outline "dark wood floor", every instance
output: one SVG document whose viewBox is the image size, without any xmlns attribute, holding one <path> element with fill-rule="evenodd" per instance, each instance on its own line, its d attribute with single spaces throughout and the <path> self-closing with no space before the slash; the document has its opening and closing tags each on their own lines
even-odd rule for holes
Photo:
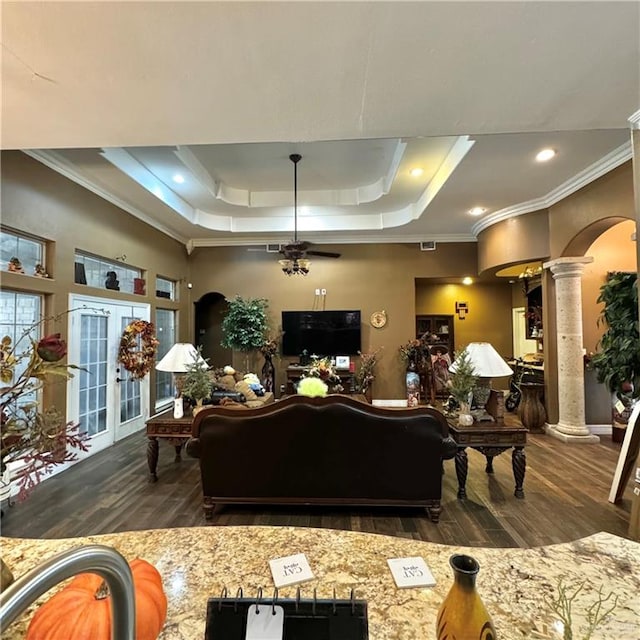
<svg viewBox="0 0 640 640">
<path fill-rule="evenodd" d="M 570 541 L 602 530 L 626 537 L 631 503 L 631 482 L 626 489 L 623 500 L 618 506 L 608 503 L 607 498 L 620 447 L 604 436 L 600 445 L 566 445 L 545 435 L 531 434 L 526 448 L 527 464 L 524 501 L 514 498 L 510 453 L 494 459 L 495 475 L 484 473 L 484 458 L 476 451 L 469 451 L 468 500 L 459 502 L 456 497 L 457 485 L 453 461 L 446 461 L 443 489 L 443 508 L 440 524 L 430 523 L 421 510 L 282 507 L 229 507 L 215 518 L 214 525 L 290 525 L 364 531 L 464 546 L 526 547 Z M 149 485 L 146 458 L 146 437 L 140 432 L 40 485 L 26 502 L 5 508 L 1 523 L 3 536 L 57 538 L 134 530 L 205 525 L 201 507 L 198 462 L 187 457 L 179 463 L 173 463 L 174 448 L 160 442 L 159 481 Z"/>
</svg>

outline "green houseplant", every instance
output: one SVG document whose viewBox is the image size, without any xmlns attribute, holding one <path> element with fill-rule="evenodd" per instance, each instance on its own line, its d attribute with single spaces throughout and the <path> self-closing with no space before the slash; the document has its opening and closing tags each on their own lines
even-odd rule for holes
<svg viewBox="0 0 640 640">
<path fill-rule="evenodd" d="M 606 324 L 607 328 L 598 344 L 598 351 L 592 356 L 588 366 L 596 372 L 598 381 L 605 384 L 614 395 L 614 408 L 620 401 L 625 406 L 625 411 L 618 410 L 618 417 L 614 412 L 614 423 L 619 422 L 625 424 L 632 404 L 640 395 L 640 337 L 638 325 L 638 304 L 637 273 L 619 272 L 610 272 L 601 288 L 597 302 L 605 304 L 597 324 Z M 619 419 L 626 413 L 626 418 Z"/>
<path fill-rule="evenodd" d="M 474 367 L 466 348 L 455 354 L 455 359 L 450 369 L 451 374 L 450 381 L 450 392 L 460 406 L 460 416 L 467 416 L 471 418 L 470 422 L 474 421 L 470 412 L 470 407 L 472 392 L 476 384 L 477 378 Z M 464 425 L 465 421 L 469 422 L 468 418 L 461 418 L 460 423 Z"/>
<path fill-rule="evenodd" d="M 202 348 L 199 346 L 197 350 L 197 355 L 192 363 L 186 365 L 187 371 L 181 381 L 181 387 L 182 395 L 194 401 L 198 407 L 201 407 L 204 400 L 210 396 L 212 385 L 212 381 L 209 372 L 208 366 L 201 355 Z"/>
<path fill-rule="evenodd" d="M 248 371 L 248 353 L 258 349 L 265 344 L 268 327 L 268 319 L 267 314 L 268 300 L 260 298 L 243 298 L 238 295 L 232 299 L 228 299 L 228 310 L 222 323 L 223 338 L 221 342 L 221 346 L 247 354 L 245 371 Z"/>
</svg>

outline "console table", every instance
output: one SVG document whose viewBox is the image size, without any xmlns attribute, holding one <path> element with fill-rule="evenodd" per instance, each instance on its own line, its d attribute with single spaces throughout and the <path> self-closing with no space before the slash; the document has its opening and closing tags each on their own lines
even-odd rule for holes
<svg viewBox="0 0 640 640">
<path fill-rule="evenodd" d="M 469 426 L 460 426 L 455 419 L 449 419 L 449 433 L 459 447 L 455 457 L 455 465 L 458 482 L 458 499 L 466 499 L 466 481 L 468 469 L 468 460 L 466 448 L 470 447 L 482 453 L 486 459 L 485 473 L 493 474 L 493 458 L 509 449 L 513 449 L 512 456 L 512 466 L 515 483 L 515 489 L 514 494 L 516 498 L 524 498 L 523 485 L 526 467 L 526 459 L 524 451 L 528 429 L 520 425 L 508 425 L 492 422 L 475 422 Z"/>
<path fill-rule="evenodd" d="M 292 365 L 287 367 L 286 372 L 287 377 L 285 391 L 285 395 L 294 395 L 296 392 L 296 386 L 303 374 L 309 371 L 310 367 Z M 354 393 L 355 388 L 354 373 L 347 369 L 336 369 L 336 373 L 340 377 L 342 385 L 344 389 L 343 393 L 348 395 Z"/>
<path fill-rule="evenodd" d="M 181 453 L 182 447 L 191 436 L 191 426 L 193 418 L 191 415 L 177 419 L 173 417 L 173 408 L 153 416 L 146 421 L 146 434 L 148 439 L 147 452 L 147 458 L 150 476 L 149 477 L 149 482 L 157 482 L 157 466 L 159 454 L 159 439 L 163 439 L 171 445 L 175 447 L 176 454 L 174 459 L 175 463 L 181 461 Z"/>
</svg>

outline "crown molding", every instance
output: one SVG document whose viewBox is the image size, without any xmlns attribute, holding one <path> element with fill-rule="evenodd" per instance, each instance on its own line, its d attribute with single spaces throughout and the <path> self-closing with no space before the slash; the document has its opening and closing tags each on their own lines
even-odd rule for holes
<svg viewBox="0 0 640 640">
<path fill-rule="evenodd" d="M 640 109 L 634 113 L 628 118 L 628 122 L 630 123 L 630 128 L 633 129 L 640 129 Z"/>
<path fill-rule="evenodd" d="M 361 235 L 348 237 L 340 236 L 325 235 L 321 238 L 313 237 L 312 244 L 334 244 L 338 245 L 357 244 L 414 244 L 418 245 L 422 242 L 432 241 L 438 243 L 470 242 L 477 243 L 477 237 L 467 234 L 448 234 L 423 236 L 415 235 L 400 235 L 392 237 L 381 237 L 377 235 Z M 290 243 L 292 239 L 283 237 L 265 239 L 265 236 L 248 236 L 241 238 L 192 238 L 186 244 L 189 254 L 196 248 L 231 247 L 258 246 L 265 246 L 269 244 L 278 244 L 285 245 Z"/>
<path fill-rule="evenodd" d="M 544 196 L 510 207 L 501 210 L 487 216 L 472 227 L 471 231 L 476 237 L 481 232 L 493 225 L 508 219 L 543 209 L 548 208 L 621 165 L 632 157 L 631 141 L 628 141 L 568 180 Z"/>
<path fill-rule="evenodd" d="M 124 200 L 107 191 L 94 182 L 89 180 L 76 170 L 74 166 L 70 164 L 56 152 L 33 149 L 31 150 L 22 150 L 22 152 L 93 193 L 137 218 L 153 228 L 185 245 L 187 244 L 188 239 L 143 212 Z"/>
</svg>

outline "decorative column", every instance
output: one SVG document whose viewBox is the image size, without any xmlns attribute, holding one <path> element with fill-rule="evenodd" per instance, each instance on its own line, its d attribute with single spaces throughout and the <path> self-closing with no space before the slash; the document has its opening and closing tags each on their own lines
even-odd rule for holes
<svg viewBox="0 0 640 640">
<path fill-rule="evenodd" d="M 547 425 L 546 432 L 566 442 L 575 443 L 599 443 L 599 437 L 590 433 L 585 421 L 585 404 L 583 350 L 581 278 L 585 265 L 593 261 L 592 257 L 562 257 L 545 263 L 543 268 L 549 268 L 555 281 L 556 317 L 556 340 L 557 346 L 559 414 L 558 425 Z"/>
</svg>

